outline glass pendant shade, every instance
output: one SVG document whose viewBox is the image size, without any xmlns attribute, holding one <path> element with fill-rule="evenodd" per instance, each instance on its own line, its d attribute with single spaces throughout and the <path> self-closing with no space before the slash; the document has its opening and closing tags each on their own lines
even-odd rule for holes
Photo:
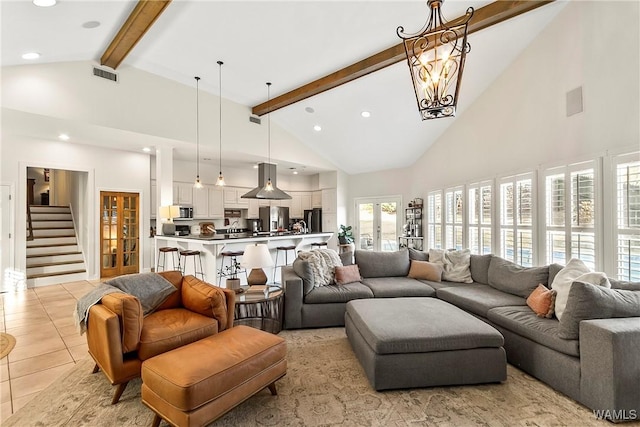
<svg viewBox="0 0 640 427">
<path fill-rule="evenodd" d="M 441 14 L 441 7 L 444 0 L 427 0 L 431 10 L 429 19 L 421 31 L 411 35 L 405 34 L 403 26 L 397 27 L 397 34 L 404 42 L 405 50 L 420 114 L 423 120 L 455 116 L 466 55 L 470 50 L 470 45 L 467 41 L 468 24 L 475 10 L 470 6 L 463 18 L 455 20 L 453 24 L 445 21 Z"/>
<path fill-rule="evenodd" d="M 224 186 L 225 184 L 224 178 L 222 174 L 222 172 L 220 172 L 220 173 L 217 180 L 215 185 L 218 186 Z"/>
<path fill-rule="evenodd" d="M 194 188 L 199 189 L 203 188 L 203 186 L 200 180 L 199 176 L 195 179 Z"/>
</svg>

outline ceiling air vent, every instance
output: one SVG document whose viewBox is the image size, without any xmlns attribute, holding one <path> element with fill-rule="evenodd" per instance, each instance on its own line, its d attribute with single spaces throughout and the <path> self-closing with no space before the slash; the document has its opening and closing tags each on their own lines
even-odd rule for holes
<svg viewBox="0 0 640 427">
<path fill-rule="evenodd" d="M 99 77 L 116 82 L 118 81 L 118 75 L 115 73 L 95 67 L 93 67 L 93 75 Z"/>
<path fill-rule="evenodd" d="M 249 118 L 250 123 L 251 122 L 257 124 L 261 124 L 261 119 L 259 117 L 251 116 Z"/>
</svg>

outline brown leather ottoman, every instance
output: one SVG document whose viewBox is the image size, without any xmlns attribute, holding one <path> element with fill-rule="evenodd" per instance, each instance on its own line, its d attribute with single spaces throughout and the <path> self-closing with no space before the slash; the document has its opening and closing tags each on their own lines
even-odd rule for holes
<svg viewBox="0 0 640 427">
<path fill-rule="evenodd" d="M 272 394 L 276 394 L 275 381 L 286 375 L 286 344 L 284 339 L 272 334 L 246 326 L 237 326 L 219 333 L 144 361 L 142 365 L 142 386 L 141 391 L 142 401 L 157 414 L 152 425 L 158 426 L 162 418 L 174 426 L 202 426 L 211 422 L 268 386 Z"/>
</svg>

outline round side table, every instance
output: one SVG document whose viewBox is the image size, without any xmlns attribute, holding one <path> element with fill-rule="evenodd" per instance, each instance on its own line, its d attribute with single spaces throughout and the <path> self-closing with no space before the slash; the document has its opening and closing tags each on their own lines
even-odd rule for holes
<svg viewBox="0 0 640 427">
<path fill-rule="evenodd" d="M 234 325 L 244 325 L 252 327 L 276 334 L 282 330 L 283 316 L 284 291 L 282 288 L 270 287 L 263 285 L 256 285 L 252 286 L 243 286 L 244 292 L 236 295 L 236 301 L 234 313 Z M 264 291 L 265 287 L 268 291 Z"/>
</svg>

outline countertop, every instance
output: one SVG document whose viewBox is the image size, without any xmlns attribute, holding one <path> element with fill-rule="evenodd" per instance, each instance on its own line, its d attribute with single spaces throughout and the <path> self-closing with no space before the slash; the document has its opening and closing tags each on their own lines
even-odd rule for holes
<svg viewBox="0 0 640 427">
<path fill-rule="evenodd" d="M 232 242 L 242 243 L 243 242 L 268 241 L 273 240 L 296 239 L 300 239 L 318 237 L 329 237 L 333 235 L 333 232 L 309 233 L 282 233 L 274 232 L 272 233 L 260 233 L 256 235 L 252 233 L 220 234 L 216 234 L 212 236 L 204 237 L 190 235 L 186 236 L 156 235 L 156 239 L 164 240 L 192 242 L 198 242 L 214 244 Z"/>
</svg>

